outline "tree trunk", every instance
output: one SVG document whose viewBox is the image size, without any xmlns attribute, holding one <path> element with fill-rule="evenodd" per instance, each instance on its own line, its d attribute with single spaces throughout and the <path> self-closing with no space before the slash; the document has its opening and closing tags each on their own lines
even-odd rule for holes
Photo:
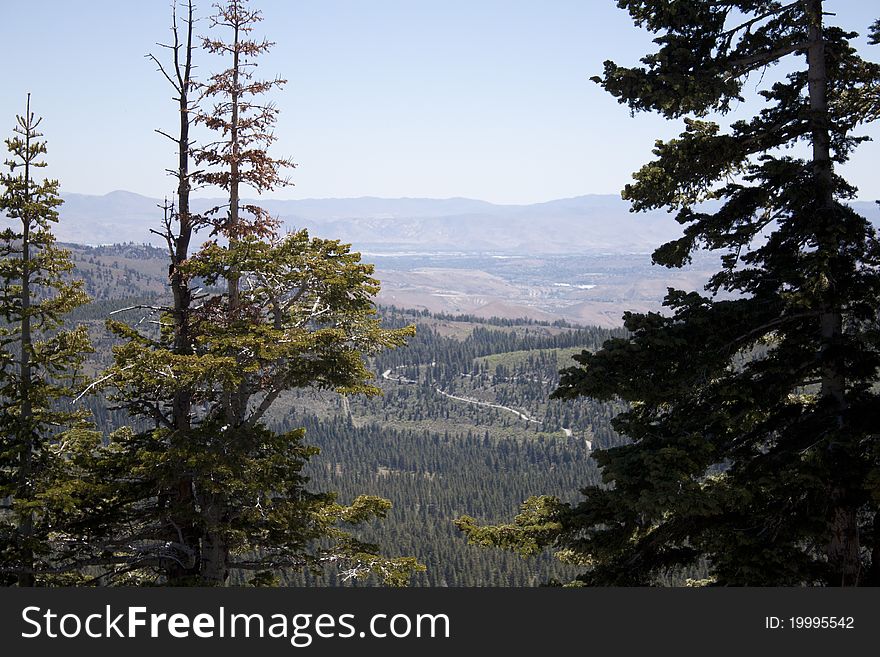
<svg viewBox="0 0 880 657">
<path fill-rule="evenodd" d="M 19 471 L 17 496 L 19 500 L 30 500 L 33 496 L 32 468 L 34 446 L 33 441 L 32 419 L 33 413 L 31 397 L 32 379 L 32 366 L 30 360 L 32 341 L 30 313 L 31 304 L 30 273 L 30 215 L 25 209 L 21 218 L 23 226 L 22 239 L 22 282 L 20 298 L 22 322 L 21 329 L 20 382 L 21 408 L 18 433 L 19 444 Z M 34 553 L 30 544 L 33 534 L 33 512 L 27 512 L 19 521 L 18 529 L 20 544 L 19 558 L 21 565 L 29 571 L 33 568 Z M 30 206 L 30 153 L 31 133 L 30 94 L 28 94 L 25 133 L 24 190 L 25 208 Z M 34 574 L 23 570 L 18 577 L 18 586 L 23 587 L 35 586 Z"/>
<path fill-rule="evenodd" d="M 865 579 L 864 584 L 868 586 L 880 586 L 880 512 L 874 513 L 873 524 L 873 545 L 871 555 L 871 564 L 870 569 Z"/>
<path fill-rule="evenodd" d="M 231 160 L 230 165 L 230 203 L 228 220 L 230 228 L 230 245 L 239 239 L 241 233 L 239 203 L 239 182 L 240 178 L 239 163 L 238 125 L 239 117 L 239 80 L 240 52 L 238 15 L 235 19 L 233 53 L 230 135 Z M 233 267 L 227 279 L 230 309 L 234 314 L 239 304 L 239 274 Z"/>
<path fill-rule="evenodd" d="M 205 533 L 202 545 L 201 574 L 201 585 L 210 586 L 225 586 L 229 573 L 229 546 L 221 527 L 228 522 L 224 518 L 226 503 L 222 496 L 212 495 L 205 503 L 203 507 L 203 516 L 209 528 Z"/>
<path fill-rule="evenodd" d="M 831 430 L 841 438 L 840 443 L 833 434 L 828 449 L 828 457 L 832 470 L 828 490 L 828 539 L 826 555 L 831 571 L 831 585 L 854 586 L 859 583 L 860 559 L 859 533 L 855 503 L 846 483 L 848 461 L 846 446 L 841 444 L 845 433 L 846 390 L 845 365 L 838 351 L 843 331 L 842 311 L 835 285 L 836 264 L 843 256 L 838 238 L 829 237 L 835 234 L 830 223 L 835 221 L 833 186 L 833 166 L 831 158 L 828 108 L 826 99 L 827 77 L 823 31 L 822 0 L 806 0 L 807 16 L 809 21 L 808 78 L 812 148 L 813 177 L 816 189 L 815 218 L 819 249 L 824 251 L 828 262 L 823 281 L 819 281 L 822 296 L 819 319 L 821 374 L 820 397 L 825 407 L 833 411 L 835 427 Z"/>
<path fill-rule="evenodd" d="M 238 129 L 240 92 L 239 88 L 240 72 L 240 18 L 237 12 L 233 18 L 234 38 L 232 50 L 233 55 L 230 128 L 230 160 L 228 237 L 231 248 L 241 238 L 239 186 L 240 182 Z M 224 585 L 228 576 L 229 547 L 222 529 L 224 502 L 215 495 L 211 495 L 211 502 L 205 501 L 202 510 L 206 523 L 202 546 L 202 580 L 206 585 L 219 586 Z M 229 431 L 242 424 L 247 406 L 247 396 L 241 384 L 239 389 L 224 394 L 224 410 Z M 234 263 L 230 268 L 227 278 L 228 310 L 230 322 L 237 322 L 240 304 L 239 284 L 240 276 Z M 217 440 L 226 440 L 224 435 Z"/>
<path fill-rule="evenodd" d="M 189 1 L 184 66 L 182 72 L 175 51 L 175 71 L 178 77 L 179 91 L 178 181 L 177 199 L 178 211 L 178 233 L 174 242 L 170 278 L 174 306 L 173 315 L 174 327 L 173 350 L 176 354 L 189 355 L 193 353 L 190 329 L 191 309 L 191 292 L 188 285 L 188 277 L 182 270 L 182 265 L 186 262 L 193 229 L 190 213 L 190 192 L 189 169 L 190 149 L 189 138 L 190 116 L 189 90 L 191 85 L 193 22 L 193 5 Z M 190 584 L 198 575 L 201 557 L 198 530 L 195 523 L 196 504 L 193 477 L 185 475 L 180 478 L 170 495 L 170 515 L 172 540 L 180 542 L 184 548 L 186 560 L 180 563 L 172 562 L 165 570 L 170 585 Z M 175 393 L 172 400 L 172 421 L 174 428 L 173 440 L 188 440 L 191 431 L 192 395 L 191 390 L 185 389 Z M 174 27 L 176 44 L 177 19 L 175 15 Z"/>
</svg>

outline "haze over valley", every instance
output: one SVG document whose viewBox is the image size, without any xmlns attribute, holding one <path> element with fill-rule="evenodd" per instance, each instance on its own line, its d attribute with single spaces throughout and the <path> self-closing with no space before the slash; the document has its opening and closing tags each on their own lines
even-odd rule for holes
<svg viewBox="0 0 880 657">
<path fill-rule="evenodd" d="M 624 310 L 644 311 L 658 308 L 667 288 L 700 289 L 717 264 L 712 255 L 696 254 L 693 265 L 677 271 L 651 265 L 650 253 L 659 245 L 682 234 L 672 214 L 662 211 L 636 214 L 629 212 L 629 204 L 614 195 L 589 195 L 529 205 L 499 205 L 471 199 L 363 198 L 345 199 L 261 200 L 261 204 L 289 230 L 307 227 L 312 235 L 352 243 L 366 262 L 374 262 L 383 289 L 377 301 L 385 305 L 488 318 L 528 318 L 541 321 L 561 320 L 586 325 L 619 326 Z M 61 242 L 91 245 L 132 242 L 162 246 L 161 239 L 148 231 L 159 226 L 161 200 L 119 190 L 103 196 L 65 194 L 57 234 Z M 880 214 L 875 203 L 859 202 L 853 205 L 877 224 Z M 222 203 L 213 199 L 194 199 L 194 211 L 199 212 Z"/>
</svg>

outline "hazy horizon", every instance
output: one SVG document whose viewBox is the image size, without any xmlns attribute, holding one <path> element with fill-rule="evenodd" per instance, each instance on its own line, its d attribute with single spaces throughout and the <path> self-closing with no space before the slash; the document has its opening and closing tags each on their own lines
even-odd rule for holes
<svg viewBox="0 0 880 657">
<path fill-rule="evenodd" d="M 382 200 L 386 201 L 401 200 L 428 201 L 473 201 L 498 206 L 522 207 L 589 197 L 606 197 L 625 202 L 620 193 L 606 192 L 586 192 L 569 196 L 547 198 L 529 202 L 515 203 L 496 202 L 483 198 L 464 196 L 384 196 L 373 194 L 366 194 L 355 196 L 324 196 L 289 198 L 274 196 L 263 196 L 256 194 L 244 195 L 246 199 L 252 200 L 258 198 L 273 202 L 301 201 L 366 200 Z M 116 189 L 103 193 L 85 193 L 77 191 L 64 189 L 62 184 L 61 189 L 61 196 L 68 195 L 87 196 L 100 198 L 120 193 L 130 194 L 153 200 L 161 200 L 161 196 L 153 196 L 128 189 Z M 203 200 L 221 199 L 224 197 L 216 192 L 206 194 L 196 190 L 191 193 L 191 198 Z M 880 194 L 876 197 L 857 197 L 851 202 L 862 203 L 880 203 Z M 167 194 L 168 198 L 173 198 L 173 194 Z"/>
<path fill-rule="evenodd" d="M 508 205 L 524 205 L 593 193 L 616 195 L 651 156 L 655 140 L 679 135 L 683 123 L 644 113 L 633 116 L 589 77 L 601 74 L 604 59 L 632 65 L 655 45 L 614 2 L 466 0 L 412 2 L 336 0 L 260 0 L 253 3 L 265 16 L 254 37 L 266 36 L 276 47 L 259 61 L 258 76 L 288 78 L 287 86 L 270 96 L 280 111 L 272 153 L 293 159 L 299 166 L 290 172 L 295 186 L 266 194 L 264 198 L 290 199 L 353 198 L 467 198 Z M 8 54 L 0 106 L 0 137 L 9 136 L 17 114 L 23 114 L 27 92 L 48 141 L 48 176 L 59 179 L 63 190 L 99 196 L 121 188 L 153 198 L 173 195 L 175 184 L 164 171 L 175 166 L 174 146 L 154 129 L 174 130 L 177 110 L 171 87 L 144 54 L 165 54 L 156 44 L 169 37 L 170 9 L 167 2 L 119 2 L 99 0 L 83 3 L 35 0 L 28 3 L 0 3 L 0 31 Z M 880 181 L 874 171 L 879 152 L 876 141 L 858 149 L 842 174 L 868 199 L 880 198 Z M 877 13 L 869 3 L 838 3 L 836 22 L 863 35 Z M 223 61 L 198 52 L 196 63 L 203 78 L 224 65 Z M 864 56 L 877 60 L 880 50 L 861 37 L 854 42 Z M 857 129 L 858 133 L 880 138 L 880 122 Z M 15 27 L 31 24 L 35 15 L 40 16 L 40 32 Z M 721 123 L 739 119 L 735 108 Z M 200 17 L 210 13 L 208 5 L 197 7 Z M 208 28 L 205 19 L 196 26 L 200 34 Z M 784 72 L 774 68 L 765 77 L 774 78 Z M 744 91 L 750 97 L 757 80 Z"/>
</svg>

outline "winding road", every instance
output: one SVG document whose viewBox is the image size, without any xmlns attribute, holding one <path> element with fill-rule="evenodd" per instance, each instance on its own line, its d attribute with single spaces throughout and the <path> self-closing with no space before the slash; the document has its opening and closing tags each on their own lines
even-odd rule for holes
<svg viewBox="0 0 880 657">
<path fill-rule="evenodd" d="M 522 419 L 532 423 L 541 424 L 540 420 L 531 417 L 527 414 L 519 410 L 509 407 L 467 397 L 460 396 L 445 392 L 440 388 L 435 386 L 434 390 L 438 393 L 448 398 L 478 406 L 498 409 L 512 413 Z M 403 377 L 396 377 L 392 376 L 393 369 L 387 369 L 382 374 L 382 379 L 396 381 L 400 383 L 413 384 L 417 384 L 417 381 Z M 567 428 L 561 428 L 566 437 L 572 437 L 573 433 L 571 429 Z M 589 440 L 585 440 L 588 452 L 592 450 L 592 442 Z M 399 366 L 402 368 L 407 366 Z"/>
</svg>

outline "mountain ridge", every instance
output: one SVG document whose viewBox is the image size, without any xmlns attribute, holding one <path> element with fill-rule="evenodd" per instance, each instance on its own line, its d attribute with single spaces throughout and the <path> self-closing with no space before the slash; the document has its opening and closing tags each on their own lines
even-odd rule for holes
<svg viewBox="0 0 880 657">
<path fill-rule="evenodd" d="M 672 213 L 660 210 L 637 214 L 630 212 L 628 202 L 613 194 L 589 194 L 531 204 L 498 204 L 460 197 L 441 199 L 411 197 L 391 198 L 373 197 L 281 200 L 273 199 L 252 200 L 280 219 L 285 230 L 308 228 L 313 235 L 352 243 L 356 249 L 391 252 L 416 248 L 433 251 L 492 252 L 520 254 L 557 254 L 650 252 L 661 244 L 680 236 L 681 230 Z M 65 192 L 56 234 L 60 240 L 91 245 L 127 242 L 162 244 L 161 238 L 149 231 L 160 226 L 162 201 L 125 190 L 117 190 L 101 196 Z M 856 202 L 852 206 L 880 224 L 880 211 L 874 203 Z M 201 212 L 224 202 L 216 198 L 193 198 L 192 211 Z"/>
</svg>

